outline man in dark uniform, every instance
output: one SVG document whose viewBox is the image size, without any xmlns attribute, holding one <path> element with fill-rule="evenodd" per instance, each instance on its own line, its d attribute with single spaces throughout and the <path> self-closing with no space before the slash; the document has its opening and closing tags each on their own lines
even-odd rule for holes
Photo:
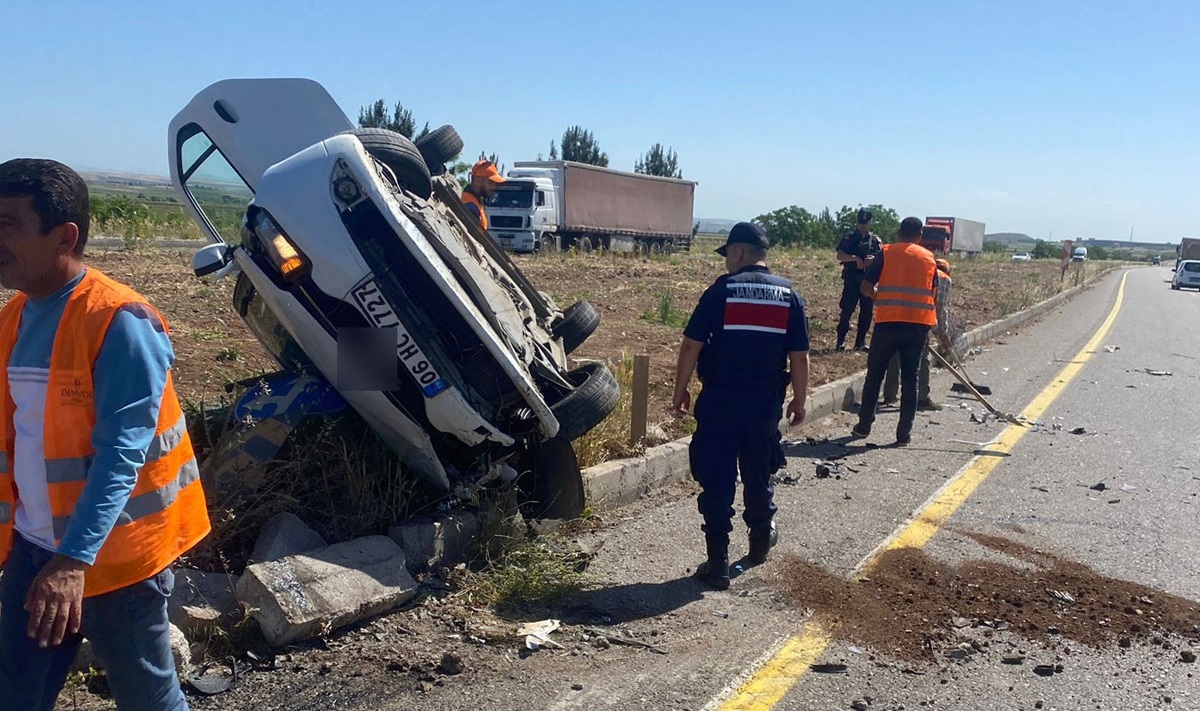
<svg viewBox="0 0 1200 711">
<path fill-rule="evenodd" d="M 809 337 L 803 302 L 787 279 L 771 274 L 765 263 L 769 242 L 762 227 L 742 221 L 731 230 L 726 244 L 716 251 L 725 258 L 726 273 L 704 292 L 685 330 L 679 356 L 673 405 L 677 416 L 685 415 L 692 403 L 688 385 L 695 370 L 703 386 L 695 407 L 697 426 L 689 450 L 692 475 L 702 487 L 698 500 L 707 545 L 707 560 L 695 573 L 705 583 L 718 589 L 729 588 L 729 538 L 739 469 L 743 484 L 744 520 L 749 530 L 749 561 L 762 564 L 778 539 L 771 477 L 784 463 L 779 427 L 789 381 L 794 395 L 787 409 L 788 420 L 793 426 L 804 421 L 807 390 Z"/>
<path fill-rule="evenodd" d="M 861 284 L 866 270 L 882 247 L 878 237 L 869 231 L 868 225 L 873 216 L 868 208 L 859 208 L 856 229 L 842 238 L 837 250 L 837 259 L 843 266 L 843 293 L 839 304 L 841 312 L 837 332 L 837 351 L 844 351 L 851 320 L 856 308 L 860 309 L 854 348 L 858 351 L 866 350 L 865 340 L 872 323 L 873 301 L 861 291 Z"/>
</svg>

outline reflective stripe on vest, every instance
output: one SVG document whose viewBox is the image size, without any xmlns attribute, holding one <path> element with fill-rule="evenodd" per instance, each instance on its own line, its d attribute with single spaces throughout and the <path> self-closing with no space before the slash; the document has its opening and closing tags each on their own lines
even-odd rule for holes
<svg viewBox="0 0 1200 711">
<path fill-rule="evenodd" d="M 479 212 L 480 227 L 484 230 L 488 230 L 488 221 L 486 212 L 483 205 L 478 196 L 465 190 L 462 194 L 462 200 L 464 204 L 472 204 L 476 206 Z"/>
<path fill-rule="evenodd" d="M 126 525 L 163 511 L 176 501 L 180 492 L 186 487 L 199 479 L 199 472 L 197 460 L 193 457 L 183 465 L 174 479 L 158 489 L 130 498 L 118 518 L 116 526 Z M 70 516 L 57 516 L 52 519 L 55 539 L 61 539 L 66 533 L 70 520 Z"/>
<path fill-rule="evenodd" d="M 94 457 L 89 455 L 81 457 L 45 460 L 47 483 L 52 484 L 86 481 L 88 472 Z M 148 464 L 162 458 L 167 453 L 177 447 L 187 433 L 185 418 L 181 415 L 168 430 L 155 435 L 146 453 L 145 463 Z M 5 460 L 8 454 L 4 453 Z"/>
<path fill-rule="evenodd" d="M 899 243 L 883 246 L 883 269 L 876 291 L 874 319 L 878 323 L 899 322 L 930 326 L 936 326 L 937 322 L 934 281 L 937 270 L 935 259 L 930 251 L 915 243 Z"/>
<path fill-rule="evenodd" d="M 145 580 L 166 568 L 208 534 L 211 528 L 197 463 L 170 371 L 160 401 L 155 433 L 129 499 L 84 578 L 84 597 L 99 595 Z M 170 334 L 165 320 L 137 292 L 89 268 L 65 305 L 52 348 L 43 433 L 43 443 L 49 499 L 56 542 L 66 535 L 95 454 L 90 441 L 96 422 L 92 369 L 113 317 L 122 307 L 136 305 L 161 321 L 163 332 Z M 0 562 L 6 560 L 11 550 L 17 495 L 12 467 L 14 405 L 8 391 L 7 365 L 15 343 L 26 298 L 19 292 L 0 311 L 0 494 Z"/>
</svg>

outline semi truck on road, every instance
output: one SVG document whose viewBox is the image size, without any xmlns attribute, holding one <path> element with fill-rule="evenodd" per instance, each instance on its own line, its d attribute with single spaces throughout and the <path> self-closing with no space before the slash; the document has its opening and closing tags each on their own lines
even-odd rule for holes
<svg viewBox="0 0 1200 711">
<path fill-rule="evenodd" d="M 1181 261 L 1190 259 L 1195 260 L 1200 260 L 1200 238 L 1190 238 L 1186 237 L 1182 238 L 1177 253 L 1176 268 Z"/>
<path fill-rule="evenodd" d="M 650 254 L 689 250 L 692 236 L 695 182 L 620 171 L 569 161 L 516 161 L 488 204 L 489 232 L 501 246 L 516 252 L 533 252 L 545 247 L 561 249 L 635 251 Z"/>
<path fill-rule="evenodd" d="M 985 223 L 963 218 L 949 217 L 927 217 L 925 223 L 926 228 L 942 228 L 948 233 L 949 237 L 945 244 L 945 252 L 964 253 L 970 255 L 982 253 L 985 230 Z"/>
</svg>

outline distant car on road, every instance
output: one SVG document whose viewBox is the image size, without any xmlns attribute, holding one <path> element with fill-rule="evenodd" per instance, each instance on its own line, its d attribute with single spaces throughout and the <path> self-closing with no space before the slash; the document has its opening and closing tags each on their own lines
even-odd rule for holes
<svg viewBox="0 0 1200 711">
<path fill-rule="evenodd" d="M 1152 261 L 1153 265 L 1157 266 L 1161 265 L 1161 256 L 1159 255 L 1155 255 L 1152 259 Z"/>
<path fill-rule="evenodd" d="M 1031 261 L 1032 257 L 1030 253 L 1026 252 L 1019 252 L 1012 255 L 1012 261 Z"/>
<path fill-rule="evenodd" d="M 1184 288 L 1195 288 L 1200 291 L 1200 260 L 1184 260 L 1179 263 L 1174 274 L 1171 284 L 1172 289 L 1177 290 Z"/>
<path fill-rule="evenodd" d="M 1082 262 L 1087 260 L 1088 256 L 1088 252 L 1086 247 L 1077 247 L 1074 251 L 1071 260 L 1074 262 Z"/>
</svg>

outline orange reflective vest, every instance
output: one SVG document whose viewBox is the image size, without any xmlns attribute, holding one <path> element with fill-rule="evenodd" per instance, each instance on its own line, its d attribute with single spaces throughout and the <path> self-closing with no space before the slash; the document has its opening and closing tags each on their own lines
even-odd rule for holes
<svg viewBox="0 0 1200 711">
<path fill-rule="evenodd" d="M 883 246 L 883 268 L 877 288 L 874 306 L 874 318 L 877 323 L 900 322 L 932 326 L 937 326 L 934 280 L 937 269 L 935 258 L 929 250 L 915 243 L 897 243 Z"/>
<path fill-rule="evenodd" d="M 84 578 L 84 597 L 102 594 L 142 581 L 162 571 L 209 533 L 210 521 L 186 422 L 168 372 L 155 435 L 128 502 Z M 153 308 L 135 291 L 90 268 L 70 296 L 59 323 L 52 351 L 43 426 L 48 491 L 56 542 L 61 542 L 85 484 L 94 451 L 91 440 L 96 419 L 92 370 L 110 322 L 122 305 L 137 303 Z M 0 312 L 0 431 L 4 448 L 0 453 L 0 563 L 8 559 L 13 541 L 15 508 L 18 497 L 13 469 L 15 405 L 10 394 L 7 369 L 14 347 L 26 295 L 17 293 Z M 167 329 L 166 321 L 155 311 Z"/>
<path fill-rule="evenodd" d="M 480 225 L 484 231 L 488 231 L 488 220 L 485 208 L 477 195 L 464 189 L 461 200 L 465 204 L 473 204 L 478 208 Z"/>
</svg>

